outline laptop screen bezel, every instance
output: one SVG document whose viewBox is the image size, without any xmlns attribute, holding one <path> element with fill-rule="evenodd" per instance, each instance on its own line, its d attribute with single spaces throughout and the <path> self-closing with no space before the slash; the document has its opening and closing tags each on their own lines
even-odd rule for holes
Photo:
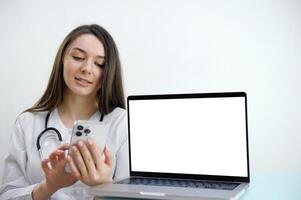
<svg viewBox="0 0 301 200">
<path fill-rule="evenodd" d="M 167 178 L 187 179 L 204 180 L 224 181 L 235 182 L 245 182 L 250 183 L 249 162 L 249 154 L 248 135 L 247 100 L 247 94 L 244 92 L 223 92 L 221 93 L 202 93 L 180 94 L 167 94 L 145 95 L 131 95 L 127 97 L 127 117 L 128 123 L 129 157 L 129 162 L 130 176 L 152 177 Z M 247 162 L 247 177 L 233 176 L 227 176 L 209 175 L 191 174 L 169 173 L 152 172 L 138 171 L 132 171 L 131 152 L 131 148 L 130 125 L 130 109 L 129 102 L 135 100 L 147 100 L 170 99 L 174 99 L 197 98 L 224 98 L 226 97 L 244 97 L 245 101 L 245 108 L 246 130 L 246 140 Z"/>
</svg>

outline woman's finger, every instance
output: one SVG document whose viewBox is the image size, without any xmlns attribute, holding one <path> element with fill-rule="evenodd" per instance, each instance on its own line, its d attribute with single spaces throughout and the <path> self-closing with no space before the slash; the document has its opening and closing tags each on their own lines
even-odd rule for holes
<svg viewBox="0 0 301 200">
<path fill-rule="evenodd" d="M 51 167 L 54 168 L 55 168 L 56 165 L 59 159 L 58 157 L 59 155 L 62 151 L 63 150 L 58 150 L 58 149 L 54 151 L 50 154 L 49 158 L 50 164 L 51 162 Z"/>
<path fill-rule="evenodd" d="M 91 154 L 85 143 L 83 141 L 79 141 L 78 143 L 79 149 L 83 158 L 85 165 L 88 171 L 88 174 L 91 175 L 95 174 L 96 172 L 95 164 L 94 159 L 93 159 Z"/>
<path fill-rule="evenodd" d="M 88 173 L 83 159 L 81 154 L 79 150 L 76 146 L 72 146 L 72 158 L 76 166 L 79 171 L 82 178 L 85 179 L 88 177 Z"/>
<path fill-rule="evenodd" d="M 65 144 L 59 145 L 61 146 L 57 149 L 62 150 L 68 150 L 69 146 L 69 144 L 67 143 L 63 143 Z"/>
<path fill-rule="evenodd" d="M 90 139 L 88 139 L 88 147 L 90 151 L 95 164 L 96 170 L 98 171 L 100 169 L 101 165 L 101 154 L 100 150 L 94 140 Z"/>
<path fill-rule="evenodd" d="M 58 161 L 60 161 L 66 159 L 66 156 L 65 151 L 61 150 L 58 150 L 57 155 Z"/>
<path fill-rule="evenodd" d="M 58 158 L 56 157 L 64 153 L 64 151 L 62 150 L 56 149 L 58 150 L 53 151 L 49 156 L 49 158 L 53 159 L 56 158 Z"/>
<path fill-rule="evenodd" d="M 41 165 L 43 170 L 46 175 L 50 172 L 50 169 L 48 165 L 49 160 L 48 159 L 44 159 L 43 161 L 42 159 Z"/>
<path fill-rule="evenodd" d="M 77 169 L 73 160 L 72 157 L 68 156 L 67 159 L 68 164 L 70 169 L 70 174 L 78 179 L 79 179 L 81 175 L 78 169 Z"/>
<path fill-rule="evenodd" d="M 104 151 L 105 158 L 104 162 L 110 167 L 112 167 L 112 154 L 107 145 L 106 144 Z"/>
</svg>

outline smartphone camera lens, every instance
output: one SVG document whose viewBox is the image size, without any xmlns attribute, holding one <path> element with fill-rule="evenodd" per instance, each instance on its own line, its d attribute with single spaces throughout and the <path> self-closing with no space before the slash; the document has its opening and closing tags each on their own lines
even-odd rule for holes
<svg viewBox="0 0 301 200">
<path fill-rule="evenodd" d="M 90 129 L 86 129 L 84 130 L 85 134 L 89 134 L 91 132 Z"/>
<path fill-rule="evenodd" d="M 76 136 L 80 136 L 79 137 L 83 134 L 79 131 L 77 131 L 76 134 Z"/>
<path fill-rule="evenodd" d="M 83 126 L 82 125 L 78 125 L 80 126 L 77 126 L 78 131 L 79 130 L 83 130 Z"/>
</svg>

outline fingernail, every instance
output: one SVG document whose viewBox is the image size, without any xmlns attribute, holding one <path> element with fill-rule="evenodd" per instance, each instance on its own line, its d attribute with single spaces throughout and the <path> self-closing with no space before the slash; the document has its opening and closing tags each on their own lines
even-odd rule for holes
<svg viewBox="0 0 301 200">
<path fill-rule="evenodd" d="M 74 151 L 78 151 L 77 150 L 75 146 L 72 146 L 72 150 Z"/>
<path fill-rule="evenodd" d="M 93 143 L 94 142 L 90 139 L 88 139 L 88 142 L 91 146 Z"/>
</svg>

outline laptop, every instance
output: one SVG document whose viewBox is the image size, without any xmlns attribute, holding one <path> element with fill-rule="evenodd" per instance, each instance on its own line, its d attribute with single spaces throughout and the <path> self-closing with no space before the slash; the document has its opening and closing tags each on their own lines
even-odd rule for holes
<svg viewBox="0 0 301 200">
<path fill-rule="evenodd" d="M 226 93 L 169 94 L 163 95 L 140 95 L 128 96 L 127 101 L 129 148 L 130 176 L 112 183 L 92 187 L 88 192 L 98 197 L 115 197 L 149 199 L 192 199 L 237 199 L 244 193 L 250 182 L 249 165 L 247 111 L 247 96 L 245 92 L 228 92 Z"/>
</svg>

